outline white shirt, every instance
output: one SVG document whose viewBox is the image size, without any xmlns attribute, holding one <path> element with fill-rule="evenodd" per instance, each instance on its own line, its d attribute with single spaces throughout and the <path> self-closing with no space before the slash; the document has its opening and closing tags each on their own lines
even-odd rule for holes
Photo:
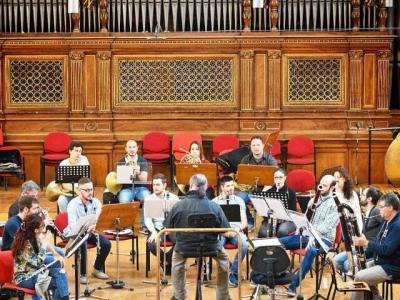
<svg viewBox="0 0 400 300">
<path fill-rule="evenodd" d="M 356 192 L 354 190 L 352 193 L 352 197 L 349 199 L 345 199 L 342 191 L 340 191 L 336 190 L 336 193 L 340 202 L 348 204 L 353 210 L 357 220 L 357 224 L 359 228 L 360 232 L 362 232 L 363 228 L 363 222 L 360 205 L 358 196 Z"/>
</svg>

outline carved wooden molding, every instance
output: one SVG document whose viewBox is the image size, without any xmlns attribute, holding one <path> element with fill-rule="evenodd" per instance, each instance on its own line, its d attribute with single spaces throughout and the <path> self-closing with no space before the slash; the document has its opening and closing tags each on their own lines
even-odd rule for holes
<svg viewBox="0 0 400 300">
<path fill-rule="evenodd" d="M 251 12 L 251 0 L 243 0 L 243 31 L 250 31 Z"/>
<path fill-rule="evenodd" d="M 84 77 L 84 68 L 83 64 L 84 54 L 83 52 L 75 51 L 69 54 L 70 60 L 70 89 L 71 93 L 70 94 L 71 112 L 82 112 L 84 104 L 84 81 L 83 83 Z"/>
<path fill-rule="evenodd" d="M 278 10 L 279 6 L 279 1 L 277 0 L 271 0 L 269 1 L 270 11 L 271 27 L 271 31 L 276 31 L 278 30 L 277 26 L 278 22 L 279 14 Z"/>
<path fill-rule="evenodd" d="M 359 31 L 360 12 L 360 0 L 351 0 L 352 16 L 353 31 Z"/>
<path fill-rule="evenodd" d="M 240 83 L 241 87 L 241 110 L 248 111 L 253 109 L 253 92 L 254 68 L 253 70 L 254 64 L 254 51 L 245 49 L 240 52 L 241 62 L 240 61 L 241 67 L 241 79 Z"/>
<path fill-rule="evenodd" d="M 108 32 L 107 25 L 108 21 L 107 2 L 109 1 L 105 0 L 100 0 L 99 6 L 100 8 L 100 32 L 104 33 Z"/>
<path fill-rule="evenodd" d="M 279 50 L 272 50 L 268 52 L 268 89 L 267 87 L 268 92 L 269 110 L 275 111 L 279 111 L 281 108 L 281 74 L 282 66 L 281 62 L 282 52 Z"/>
<path fill-rule="evenodd" d="M 377 68 L 378 66 L 377 75 L 377 110 L 389 110 L 389 77 L 390 79 L 389 70 L 389 62 L 391 55 L 391 51 L 387 50 L 378 51 L 377 55 L 378 59 Z"/>
<path fill-rule="evenodd" d="M 80 20 L 80 13 L 73 13 L 72 16 L 73 28 L 73 32 L 76 33 L 80 32 L 79 24 Z"/>
<path fill-rule="evenodd" d="M 387 24 L 388 15 L 388 11 L 386 5 L 386 0 L 378 0 L 378 5 L 379 9 L 378 16 L 378 26 L 380 31 L 387 31 L 386 22 Z"/>
<path fill-rule="evenodd" d="M 350 96 L 349 94 L 350 102 L 350 110 L 360 110 L 362 101 L 363 73 L 363 56 L 364 52 L 361 50 L 349 50 L 350 63 L 349 70 L 350 76 L 349 80 L 350 90 Z"/>
<path fill-rule="evenodd" d="M 111 75 L 110 77 L 111 69 L 111 51 L 104 51 L 102 52 L 98 52 L 96 56 L 97 58 L 97 83 L 96 85 L 97 89 L 96 94 L 97 92 L 97 98 L 99 102 L 98 106 L 100 111 L 105 112 L 109 112 L 111 109 Z"/>
</svg>

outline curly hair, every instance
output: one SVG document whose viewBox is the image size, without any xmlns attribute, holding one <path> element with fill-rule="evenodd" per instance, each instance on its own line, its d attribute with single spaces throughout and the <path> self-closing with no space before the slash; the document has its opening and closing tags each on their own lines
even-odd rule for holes
<svg viewBox="0 0 400 300">
<path fill-rule="evenodd" d="M 13 241 L 11 250 L 14 257 L 18 256 L 23 250 L 26 246 L 27 242 L 30 242 L 32 246 L 35 253 L 39 253 L 39 247 L 35 233 L 35 229 L 40 228 L 43 223 L 43 219 L 37 214 L 31 214 L 26 217 L 23 222 L 20 228 L 16 233 Z"/>
<path fill-rule="evenodd" d="M 345 179 L 343 189 L 343 193 L 345 198 L 347 199 L 351 199 L 353 192 L 353 184 L 352 180 L 349 175 L 347 170 L 344 167 L 340 166 L 334 170 L 334 172 L 338 172 L 342 178 L 343 177 Z"/>
</svg>

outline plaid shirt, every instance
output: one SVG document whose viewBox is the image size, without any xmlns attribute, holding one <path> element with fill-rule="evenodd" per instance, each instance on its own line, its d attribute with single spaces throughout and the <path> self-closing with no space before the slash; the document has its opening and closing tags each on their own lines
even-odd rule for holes
<svg viewBox="0 0 400 300">
<path fill-rule="evenodd" d="M 321 237 L 328 240 L 332 242 L 335 240 L 337 223 L 339 223 L 339 216 L 337 211 L 337 207 L 334 200 L 331 195 L 323 197 L 321 196 L 317 204 L 315 212 L 311 222 L 315 229 L 319 232 Z"/>
</svg>

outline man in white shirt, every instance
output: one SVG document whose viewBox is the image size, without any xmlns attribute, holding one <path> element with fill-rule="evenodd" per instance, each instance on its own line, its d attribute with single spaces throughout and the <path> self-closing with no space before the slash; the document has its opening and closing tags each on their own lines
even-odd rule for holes
<svg viewBox="0 0 400 300">
<path fill-rule="evenodd" d="M 242 240 L 241 255 L 241 259 L 242 261 L 247 254 L 248 247 L 247 236 L 243 232 L 248 226 L 246 214 L 246 207 L 243 199 L 239 197 L 234 194 L 234 179 L 230 176 L 223 176 L 220 180 L 220 187 L 222 192 L 219 196 L 213 199 L 212 201 L 220 205 L 239 205 L 240 209 L 240 222 L 230 222 L 230 226 L 233 228 L 239 228 L 241 231 L 240 235 Z M 229 285 L 236 287 L 239 278 L 238 273 L 238 256 L 237 253 L 231 266 L 229 277 Z M 224 245 L 229 242 L 229 243 L 234 245 L 238 245 L 238 238 L 234 232 L 228 232 L 220 236 L 221 244 Z"/>
<path fill-rule="evenodd" d="M 171 193 L 166 190 L 167 184 L 167 179 L 164 174 L 159 173 L 153 176 L 152 184 L 153 186 L 153 193 L 145 198 L 144 203 L 144 222 L 150 233 L 147 243 L 148 248 L 152 254 L 156 255 L 157 249 L 155 240 L 158 232 L 164 228 L 163 223 L 169 210 L 179 199 L 177 196 Z M 166 262 L 165 271 L 166 275 L 171 275 L 171 265 L 173 249 L 172 246 L 166 254 Z M 150 213 L 151 208 L 156 206 L 160 207 L 164 214 L 162 217 L 152 217 Z M 166 240 L 175 243 L 175 237 L 172 233 L 166 236 Z M 161 248 L 160 264 L 163 269 L 164 267 L 164 253 Z M 161 241 L 164 241 L 164 237 L 161 237 Z"/>
<path fill-rule="evenodd" d="M 81 143 L 73 140 L 69 146 L 69 158 L 63 160 L 58 166 L 74 166 L 89 165 L 89 162 L 86 156 L 82 155 L 83 147 Z M 62 195 L 60 195 L 57 201 L 60 212 L 67 212 L 67 207 L 69 202 L 73 197 Z M 63 190 L 72 194 L 74 190 L 77 186 L 76 183 L 74 187 L 69 183 L 63 183 L 62 186 Z"/>
</svg>

